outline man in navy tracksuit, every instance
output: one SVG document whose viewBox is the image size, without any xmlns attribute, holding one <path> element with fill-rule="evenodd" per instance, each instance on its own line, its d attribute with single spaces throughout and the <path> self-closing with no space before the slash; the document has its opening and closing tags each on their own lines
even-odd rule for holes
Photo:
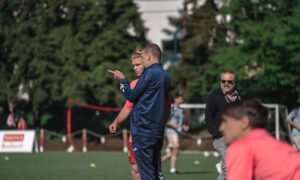
<svg viewBox="0 0 300 180">
<path fill-rule="evenodd" d="M 120 71 L 111 71 L 116 79 L 121 80 L 120 88 L 125 98 L 134 104 L 130 118 L 130 128 L 132 136 L 133 148 L 142 180 L 153 180 L 162 179 L 161 168 L 161 149 L 163 144 L 164 130 L 165 123 L 170 111 L 169 107 L 166 107 L 165 104 L 168 94 L 170 86 L 170 79 L 169 75 L 162 67 L 159 63 L 161 54 L 160 48 L 155 44 L 149 44 L 142 49 L 142 62 L 145 68 L 145 69 L 134 89 L 131 89 L 128 81 Z"/>
</svg>

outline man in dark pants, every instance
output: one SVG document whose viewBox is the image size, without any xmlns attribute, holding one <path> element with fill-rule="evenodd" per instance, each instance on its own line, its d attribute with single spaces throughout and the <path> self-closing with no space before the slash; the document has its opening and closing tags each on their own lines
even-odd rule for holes
<svg viewBox="0 0 300 180">
<path fill-rule="evenodd" d="M 123 74 L 119 71 L 108 71 L 114 74 L 115 79 L 121 80 L 120 88 L 125 98 L 134 104 L 130 117 L 130 126 L 132 137 L 132 144 L 138 167 L 140 174 L 142 180 L 157 180 L 162 178 L 161 170 L 161 149 L 163 144 L 164 128 L 166 120 L 170 113 L 170 107 L 165 106 L 170 86 L 170 76 L 162 67 L 159 62 L 161 55 L 161 49 L 155 44 L 149 44 L 143 48 L 141 56 L 142 56 L 142 62 L 145 68 L 134 89 L 131 89 L 127 80 Z"/>
<path fill-rule="evenodd" d="M 234 73 L 230 71 L 226 71 L 221 73 L 221 87 L 210 94 L 206 105 L 205 114 L 205 119 L 207 126 L 208 130 L 212 135 L 214 140 L 213 143 L 214 147 L 218 152 L 225 165 L 225 159 L 227 148 L 224 142 L 224 139 L 222 134 L 219 130 L 220 125 L 222 121 L 221 116 L 222 113 L 225 108 L 232 103 L 237 101 L 241 101 L 241 96 L 239 92 L 235 87 L 236 83 L 236 79 Z M 217 180 L 222 180 L 226 179 L 226 168 L 223 164 L 222 170 Z"/>
</svg>

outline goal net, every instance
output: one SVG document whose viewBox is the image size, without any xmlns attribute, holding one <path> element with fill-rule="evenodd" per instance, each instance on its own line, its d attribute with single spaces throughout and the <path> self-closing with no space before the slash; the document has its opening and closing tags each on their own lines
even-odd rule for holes
<svg viewBox="0 0 300 180">
<path fill-rule="evenodd" d="M 73 151 L 74 147 L 74 144 L 72 140 L 72 133 L 71 131 L 84 129 L 87 128 L 93 133 L 93 131 L 96 131 L 97 127 L 100 127 L 100 123 L 107 122 L 107 121 L 104 120 L 106 119 L 110 120 L 108 122 L 111 122 L 111 119 L 113 119 L 121 109 L 121 108 L 97 106 L 83 103 L 79 101 L 70 98 L 69 103 L 69 107 L 67 113 L 67 134 L 68 140 L 71 145 L 68 151 Z M 78 126 L 76 127 L 71 127 L 72 123 L 72 119 L 77 121 L 76 125 Z M 74 108 L 77 110 L 72 112 L 72 106 L 73 104 L 78 106 L 81 108 Z M 87 114 L 95 114 L 91 116 Z"/>
</svg>

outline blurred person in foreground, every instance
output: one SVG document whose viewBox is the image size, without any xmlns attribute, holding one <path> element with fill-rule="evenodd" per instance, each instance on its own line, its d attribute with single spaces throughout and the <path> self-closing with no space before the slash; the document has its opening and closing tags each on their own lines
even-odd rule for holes
<svg viewBox="0 0 300 180">
<path fill-rule="evenodd" d="M 161 168 L 161 151 L 163 143 L 164 132 L 164 128 L 166 121 L 170 114 L 170 107 L 165 106 L 167 100 L 170 87 L 170 76 L 162 67 L 160 63 L 161 55 L 161 51 L 158 45 L 150 43 L 143 48 L 141 56 L 142 56 L 142 63 L 145 68 L 134 89 L 131 89 L 128 81 L 125 77 L 123 73 L 117 70 L 109 70 L 109 72 L 113 73 L 115 79 L 120 80 L 120 89 L 126 99 L 134 103 L 134 105 L 130 117 L 130 128 L 132 136 L 132 145 L 137 162 L 138 168 L 142 180 L 153 180 L 162 179 Z"/>
<path fill-rule="evenodd" d="M 288 123 L 293 127 L 292 132 L 292 137 L 293 145 L 299 152 L 300 150 L 300 106 L 291 111 L 288 115 L 286 119 L 287 124 Z"/>
<path fill-rule="evenodd" d="M 189 126 L 185 125 L 183 125 L 183 121 L 184 117 L 182 108 L 180 108 L 180 104 L 182 104 L 184 100 L 183 99 L 182 94 L 178 93 L 176 93 L 174 99 L 174 105 L 171 106 L 171 112 L 170 119 L 167 123 L 166 126 L 167 124 L 166 134 L 168 142 L 168 147 L 172 150 L 162 157 L 162 161 L 169 159 L 167 158 L 171 158 L 170 173 L 173 174 L 179 173 L 176 169 L 176 163 L 179 152 L 179 136 L 182 131 L 182 130 L 187 131 L 189 130 Z"/>
<path fill-rule="evenodd" d="M 109 129 L 110 133 L 114 133 L 115 135 L 117 128 L 117 126 L 125 121 L 129 116 L 131 111 L 134 104 L 128 101 L 127 100 L 125 104 L 118 115 L 111 125 L 110 124 Z M 128 159 L 131 164 L 131 172 L 133 180 L 141 180 L 140 176 L 136 162 L 136 160 L 132 147 L 132 138 L 131 133 L 129 138 L 128 155 Z M 142 65 L 141 54 L 141 48 L 137 48 L 133 53 L 131 59 L 132 65 L 137 77 L 140 77 L 144 70 L 144 66 Z M 134 79 L 130 84 L 130 87 L 133 89 L 138 81 L 138 79 Z"/>
<path fill-rule="evenodd" d="M 268 180 L 300 180 L 300 153 L 287 143 L 279 141 L 269 134 L 265 129 L 268 123 L 269 112 L 257 99 L 249 99 L 232 105 L 226 108 L 222 116 L 223 120 L 219 130 L 223 133 L 226 144 L 229 145 L 226 157 L 227 176 L 227 180 L 251 180 L 255 179 Z"/>
<path fill-rule="evenodd" d="M 240 92 L 236 88 L 236 78 L 235 73 L 229 71 L 221 72 L 220 87 L 211 93 L 208 98 L 205 111 L 205 119 L 208 130 L 213 136 L 213 145 L 214 147 L 220 155 L 223 165 L 219 163 L 215 167 L 222 170 L 219 176 L 218 175 L 218 180 L 225 180 L 226 178 L 225 156 L 226 156 L 227 146 L 225 145 L 223 136 L 219 129 L 222 120 L 221 115 L 224 109 L 231 104 L 235 102 L 241 101 L 242 97 Z"/>
</svg>

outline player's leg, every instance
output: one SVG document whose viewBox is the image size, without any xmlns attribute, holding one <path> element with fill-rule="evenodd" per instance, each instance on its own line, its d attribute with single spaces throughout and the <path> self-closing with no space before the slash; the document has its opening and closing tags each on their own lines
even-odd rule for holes
<svg viewBox="0 0 300 180">
<path fill-rule="evenodd" d="M 136 160 L 132 146 L 132 136 L 130 135 L 128 147 L 128 159 L 131 164 L 131 172 L 133 180 L 141 180 L 140 176 L 136 162 Z"/>
<path fill-rule="evenodd" d="M 131 172 L 133 180 L 141 180 L 141 179 L 138 169 L 136 162 L 135 164 L 131 164 Z"/>
<path fill-rule="evenodd" d="M 172 147 L 173 147 L 172 140 L 172 136 L 173 135 L 169 134 L 167 135 L 168 147 L 170 150 L 171 148 L 171 151 L 166 154 L 162 157 L 162 162 L 168 159 L 172 156 Z"/>
<path fill-rule="evenodd" d="M 162 157 L 162 162 L 170 158 L 172 154 L 172 151 L 169 152 Z"/>
<path fill-rule="evenodd" d="M 170 173 L 174 174 L 174 173 L 178 172 L 176 170 L 176 164 L 177 158 L 179 151 L 179 137 L 177 133 L 174 133 L 169 135 L 170 137 L 169 139 L 171 143 L 170 147 L 171 145 L 172 149 L 171 160 L 170 169 Z"/>
<path fill-rule="evenodd" d="M 171 162 L 170 169 L 170 173 L 176 173 L 177 172 L 176 168 L 176 164 L 177 158 L 179 151 L 179 147 L 174 147 L 172 151 Z"/>
</svg>

